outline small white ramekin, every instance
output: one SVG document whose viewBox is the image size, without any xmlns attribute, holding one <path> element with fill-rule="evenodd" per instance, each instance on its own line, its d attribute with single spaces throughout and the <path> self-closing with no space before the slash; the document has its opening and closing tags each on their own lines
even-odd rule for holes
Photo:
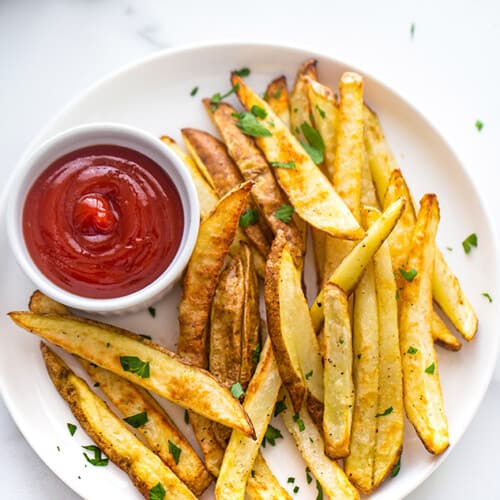
<svg viewBox="0 0 500 500">
<path fill-rule="evenodd" d="M 199 205 L 195 187 L 189 173 L 180 160 L 161 140 L 142 130 L 121 124 L 109 123 L 98 123 L 79 126 L 58 134 L 38 147 L 18 165 L 13 176 L 7 209 L 7 231 L 11 247 L 16 259 L 24 272 L 42 292 L 55 300 L 73 308 L 94 313 L 118 313 L 132 312 L 149 307 L 163 297 L 178 281 L 188 262 L 194 248 L 199 228 Z M 25 198 L 33 183 L 45 169 L 61 156 L 81 148 L 106 144 L 127 147 L 142 153 L 160 165 L 168 174 L 178 191 L 184 212 L 184 227 L 180 246 L 174 258 L 166 270 L 155 280 L 141 290 L 121 297 L 105 299 L 83 297 L 64 290 L 50 281 L 37 267 L 30 256 L 23 237 L 22 220 Z"/>
</svg>

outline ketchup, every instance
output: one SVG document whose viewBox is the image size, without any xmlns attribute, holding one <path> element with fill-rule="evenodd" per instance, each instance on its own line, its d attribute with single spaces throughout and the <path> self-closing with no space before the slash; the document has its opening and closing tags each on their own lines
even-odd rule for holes
<svg viewBox="0 0 500 500">
<path fill-rule="evenodd" d="M 23 233 L 28 250 L 33 260 L 42 273 L 56 285 L 74 294 L 91 298 L 114 298 L 130 294 L 150 284 L 164 272 L 175 256 L 182 238 L 184 213 L 179 195 L 171 179 L 159 165 L 145 155 L 125 147 L 110 145 L 96 145 L 74 151 L 53 162 L 35 181 L 27 195 L 23 213 Z"/>
</svg>

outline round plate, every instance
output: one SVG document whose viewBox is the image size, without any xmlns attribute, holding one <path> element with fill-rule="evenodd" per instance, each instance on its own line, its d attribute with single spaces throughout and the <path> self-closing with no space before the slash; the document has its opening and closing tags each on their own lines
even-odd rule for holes
<svg viewBox="0 0 500 500">
<path fill-rule="evenodd" d="M 458 276 L 480 319 L 480 329 L 476 340 L 455 354 L 439 348 L 440 371 L 449 426 L 451 447 L 443 456 L 433 457 L 426 452 L 410 425 L 406 426 L 401 471 L 397 477 L 388 479 L 372 497 L 385 500 L 402 498 L 424 480 L 443 460 L 462 435 L 480 404 L 491 377 L 498 349 L 497 314 L 480 293 L 488 292 L 495 296 L 499 280 L 496 241 L 492 226 L 475 188 L 456 157 L 435 129 L 409 104 L 392 90 L 361 71 L 365 78 L 365 100 L 378 113 L 395 156 L 408 181 L 416 201 L 426 192 L 435 192 L 439 196 L 441 215 L 438 243 Z M 180 141 L 180 128 L 189 126 L 214 131 L 200 101 L 201 97 L 230 89 L 229 70 L 248 66 L 252 72 L 247 82 L 261 93 L 269 81 L 284 73 L 291 85 L 299 63 L 310 57 L 318 58 L 320 81 L 335 88 L 342 72 L 352 68 L 327 56 L 291 47 L 250 43 L 195 46 L 162 52 L 132 65 L 93 86 L 70 104 L 44 129 L 32 145 L 72 126 L 95 121 L 113 121 L 140 127 L 157 135 L 168 134 Z M 0 382 L 4 399 L 19 428 L 33 448 L 52 470 L 75 491 L 85 498 L 141 498 L 125 474 L 112 464 L 105 467 L 93 467 L 85 462 L 80 446 L 92 442 L 80 428 L 72 438 L 65 424 L 75 421 L 66 404 L 53 388 L 41 359 L 38 339 L 14 326 L 4 313 L 0 319 L 3 342 L 0 351 Z M 150 336 L 174 350 L 178 331 L 177 316 L 179 287 L 157 306 L 157 315 L 154 319 L 146 312 L 110 318 L 113 323 Z M 279 419 L 274 419 L 273 424 L 281 429 L 285 438 L 262 451 L 281 483 L 290 491 L 298 484 L 300 491 L 294 498 L 315 498 L 314 482 L 307 486 L 304 464 Z M 17 266 L 5 239 L 5 223 L 2 216 L 0 228 L 4 237 L 0 241 L 0 272 L 3 284 L 0 295 L 3 313 L 13 310 L 25 310 L 33 287 Z M 165 406 L 181 429 L 194 442 L 190 429 L 183 421 L 183 410 L 165 402 Z M 466 256 L 460 242 L 472 232 L 478 233 L 479 247 Z M 286 484 L 289 476 L 296 477 L 295 485 Z M 199 87 L 198 95 L 191 97 L 190 93 L 195 86 Z M 202 498 L 213 498 L 213 492 L 209 489 Z"/>
</svg>

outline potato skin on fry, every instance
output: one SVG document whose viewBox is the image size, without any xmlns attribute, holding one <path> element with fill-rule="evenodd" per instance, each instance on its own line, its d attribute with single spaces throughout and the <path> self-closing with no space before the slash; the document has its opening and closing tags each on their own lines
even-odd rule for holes
<svg viewBox="0 0 500 500">
<path fill-rule="evenodd" d="M 64 362 L 42 342 L 41 351 L 50 377 L 60 395 L 65 399 L 78 422 L 110 460 L 127 473 L 134 484 L 146 499 L 150 499 L 150 490 L 160 482 L 166 493 L 166 498 L 187 499 L 197 499 L 186 485 L 162 462 L 160 458 L 139 441 L 109 409 L 105 403 L 93 393 L 82 379 L 76 376 Z"/>
</svg>

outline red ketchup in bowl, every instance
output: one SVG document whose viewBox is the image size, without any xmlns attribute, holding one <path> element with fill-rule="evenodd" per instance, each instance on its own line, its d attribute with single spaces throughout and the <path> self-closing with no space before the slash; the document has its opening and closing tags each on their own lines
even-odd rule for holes
<svg viewBox="0 0 500 500">
<path fill-rule="evenodd" d="M 112 145 L 97 145 L 76 150 L 56 160 L 44 170 L 31 187 L 26 198 L 23 213 L 23 234 L 30 256 L 43 274 L 56 285 L 74 294 L 90 298 L 116 298 L 138 291 L 154 281 L 165 271 L 175 256 L 183 235 L 184 217 L 181 199 L 174 184 L 166 172 L 155 162 L 143 154 L 125 147 Z"/>
</svg>

